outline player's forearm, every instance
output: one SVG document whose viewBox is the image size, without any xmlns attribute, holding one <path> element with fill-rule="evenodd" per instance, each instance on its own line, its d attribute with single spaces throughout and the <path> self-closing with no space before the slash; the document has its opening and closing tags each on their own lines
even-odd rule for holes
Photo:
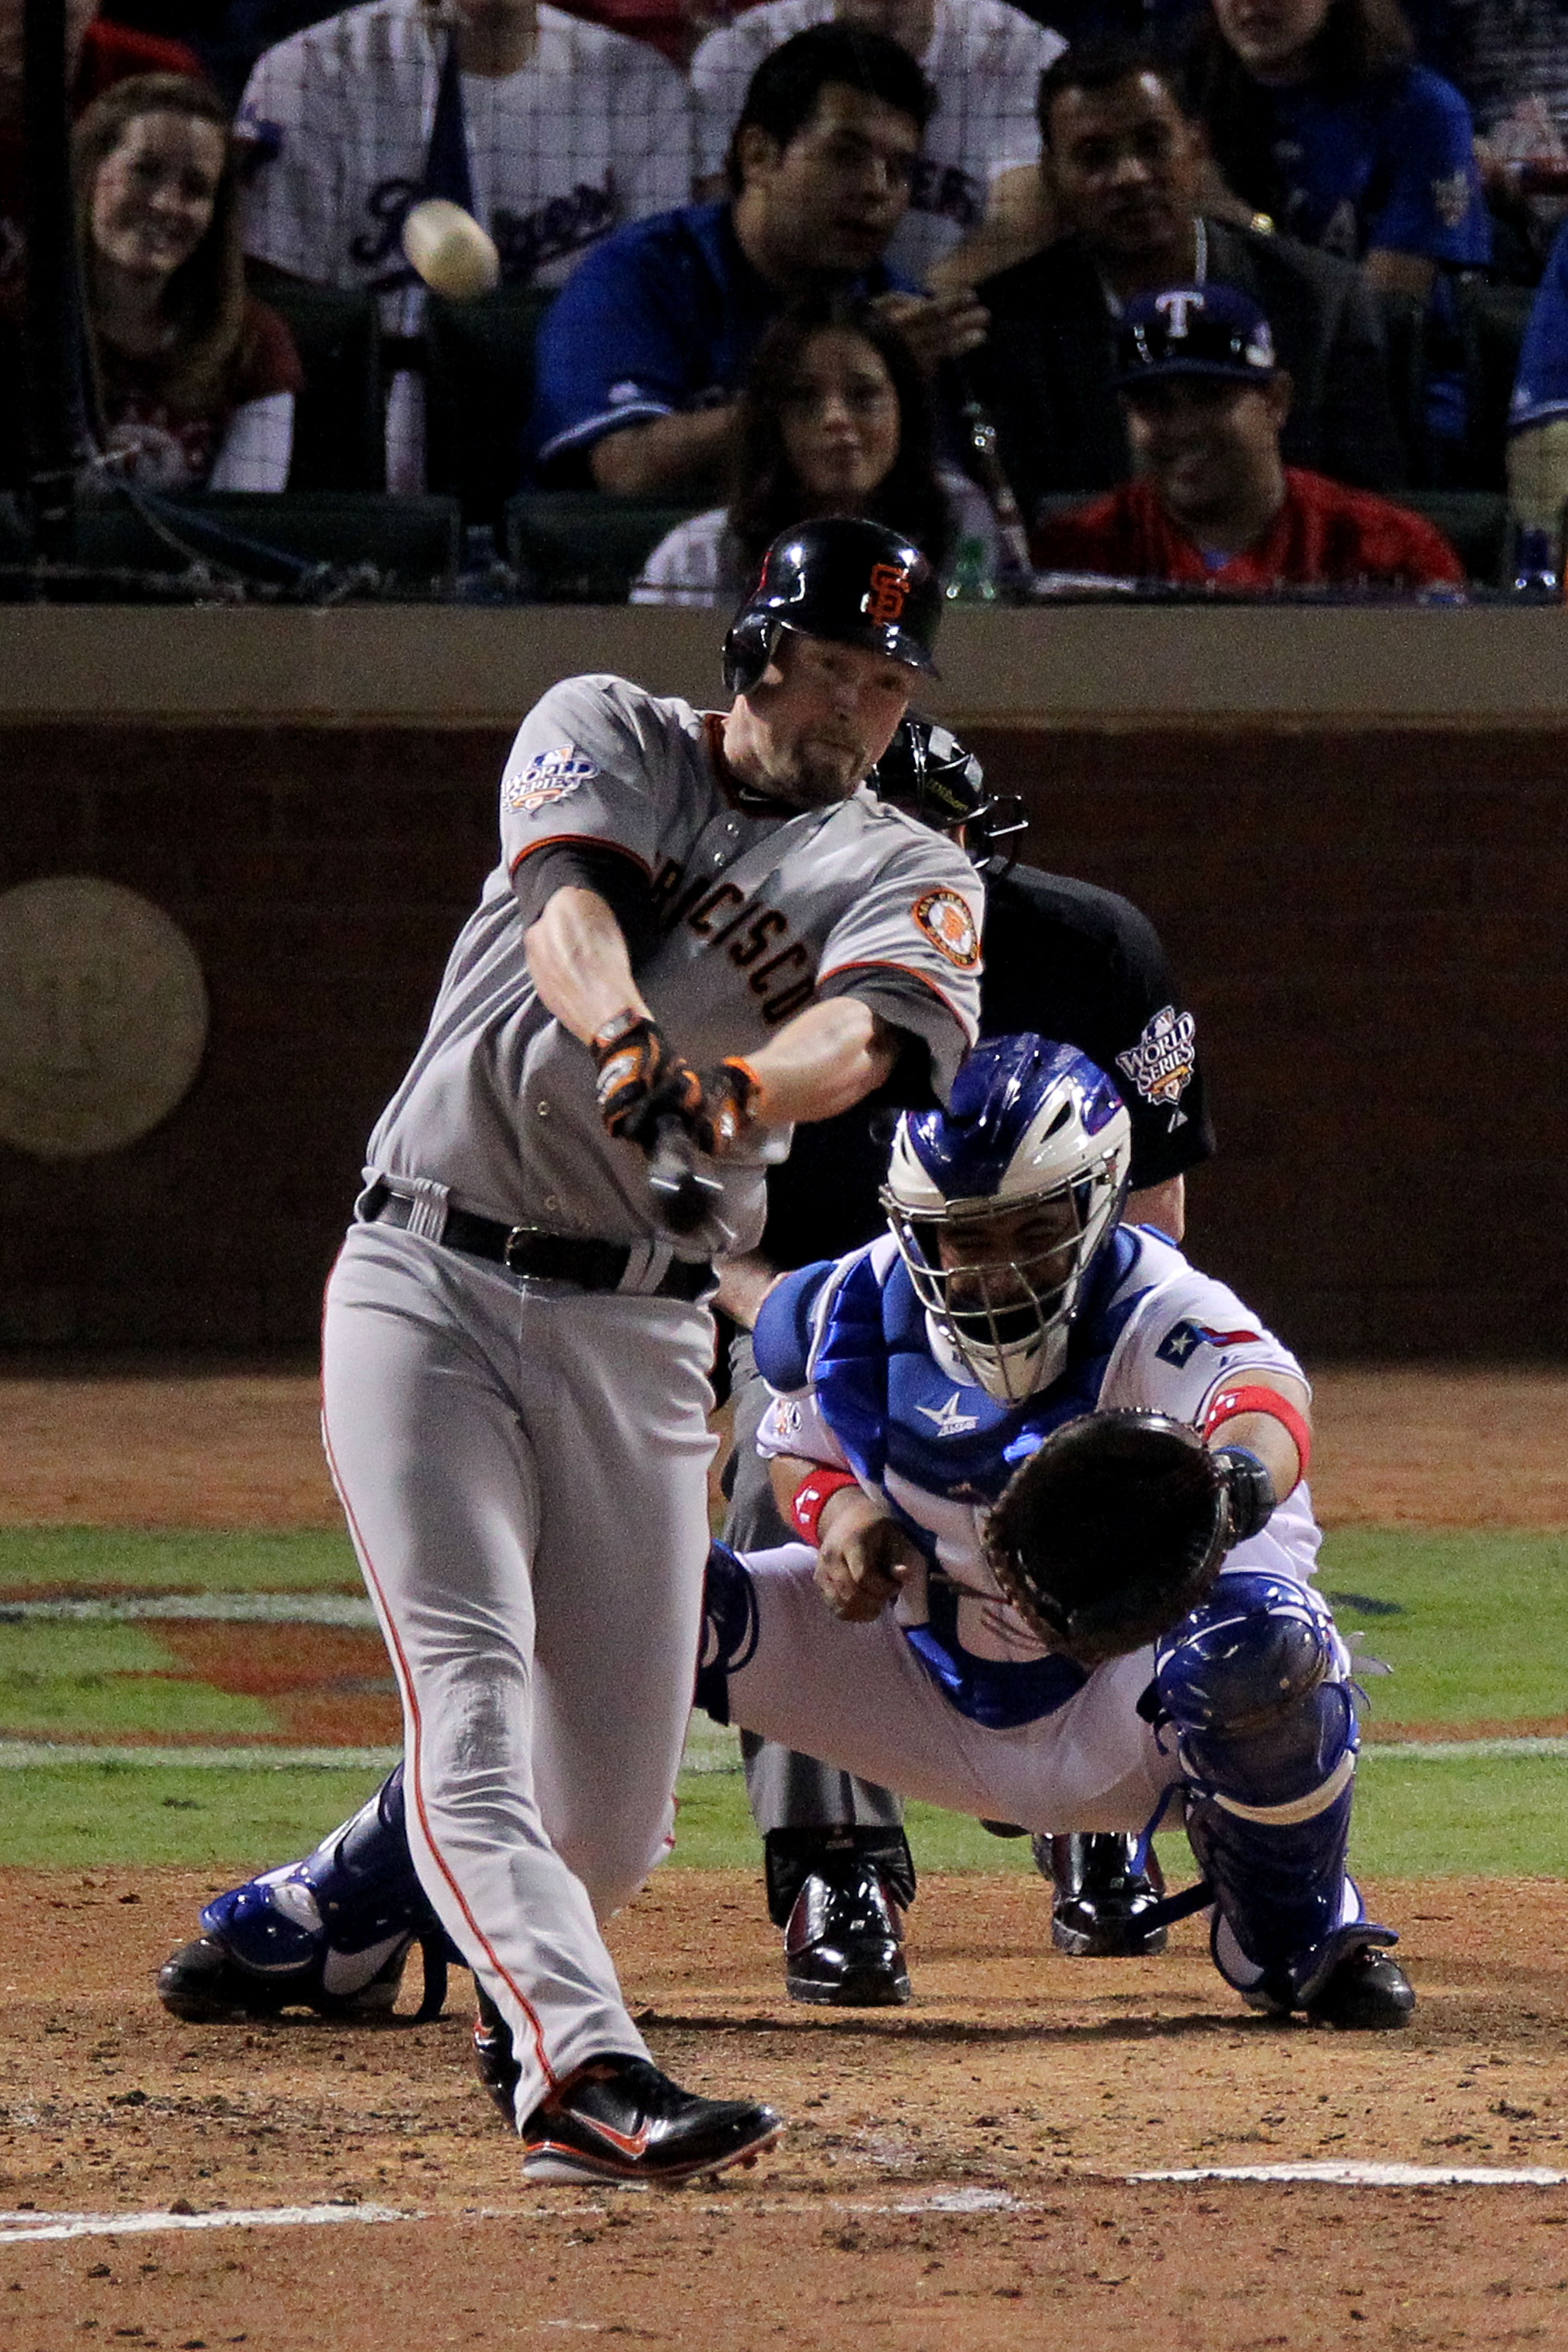
<svg viewBox="0 0 1568 2352">
<path fill-rule="evenodd" d="M 892 1032 L 867 1003 L 847 995 L 810 1005 L 763 1048 L 744 1057 L 763 1088 L 758 1112 L 764 1124 L 783 1125 L 827 1119 L 851 1108 L 888 1078 L 897 1055 Z"/>
<path fill-rule="evenodd" d="M 721 407 L 672 415 L 612 432 L 595 444 L 589 454 L 589 466 L 595 488 L 616 495 L 633 497 L 718 497 L 725 491 L 734 429 L 734 407 L 728 404 Z"/>
<path fill-rule="evenodd" d="M 1217 1451 L 1232 1445 L 1245 1449 L 1263 1463 L 1278 1496 L 1282 1499 L 1293 1490 L 1304 1472 L 1301 1454 L 1295 1439 L 1284 1423 L 1264 1411 L 1232 1415 L 1213 1431 L 1208 1442 Z M 1309 1393 L 1305 1384 L 1282 1374 L 1247 1372 L 1235 1385 L 1275 1390 L 1310 1427 Z"/>
<path fill-rule="evenodd" d="M 752 1328 L 768 1292 L 780 1278 L 780 1270 L 758 1250 L 720 1262 L 718 1267 L 719 1286 L 712 1303 L 743 1328 Z"/>
<path fill-rule="evenodd" d="M 625 1009 L 646 1014 L 650 1011 L 634 980 L 626 940 L 612 908 L 595 891 L 566 885 L 550 898 L 541 916 L 523 935 L 530 973 L 547 1009 L 572 1034 L 585 1043 Z"/>
</svg>

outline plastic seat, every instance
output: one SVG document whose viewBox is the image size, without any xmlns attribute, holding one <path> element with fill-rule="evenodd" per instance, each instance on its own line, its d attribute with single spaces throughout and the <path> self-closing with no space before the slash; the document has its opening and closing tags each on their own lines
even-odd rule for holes
<svg viewBox="0 0 1568 2352">
<path fill-rule="evenodd" d="M 274 284 L 264 289 L 264 299 L 282 315 L 292 331 L 306 379 L 296 404 L 294 444 L 288 487 L 289 491 L 365 491 L 384 489 L 384 410 L 382 383 L 379 318 L 374 298 L 363 290 Z"/>
<path fill-rule="evenodd" d="M 1440 529 L 1458 553 L 1472 585 L 1496 589 L 1508 584 L 1510 551 L 1510 520 L 1508 499 L 1500 491 L 1428 488 L 1401 494 L 1398 501 Z"/>
<path fill-rule="evenodd" d="M 521 473 L 522 436 L 533 404 L 535 344 L 539 324 L 554 296 L 546 290 L 504 287 L 467 303 L 431 299 L 426 312 L 426 481 L 430 489 L 458 498 L 468 523 L 495 525 Z"/>
<path fill-rule="evenodd" d="M 507 560 L 519 575 L 524 593 L 540 603 L 625 604 L 649 555 L 664 536 L 697 510 L 693 506 L 618 498 L 590 490 L 526 492 L 511 499 L 505 509 L 504 551 Z"/>
<path fill-rule="evenodd" d="M 1427 407 L 1426 303 L 1411 295 L 1385 291 L 1375 297 L 1385 341 L 1389 391 L 1396 426 L 1406 455 L 1407 480 L 1412 486 L 1428 483 L 1433 474 Z"/>
<path fill-rule="evenodd" d="M 365 564 L 380 578 L 364 583 L 368 593 L 384 583 L 407 592 L 448 586 L 456 576 L 461 551 L 461 514 L 455 500 L 442 496 L 396 497 L 376 492 L 229 492 L 157 499 L 143 511 L 125 498 L 79 509 L 75 529 L 75 561 L 89 565 L 155 572 L 183 572 L 197 554 L 217 570 L 282 586 L 297 581 L 301 568 L 323 563 L 342 572 Z"/>
<path fill-rule="evenodd" d="M 1496 286 L 1468 279 L 1458 286 L 1458 308 L 1468 404 L 1466 488 L 1498 491 L 1506 488 L 1506 448 L 1509 412 L 1525 330 L 1535 298 L 1533 289 L 1517 286 Z"/>
</svg>

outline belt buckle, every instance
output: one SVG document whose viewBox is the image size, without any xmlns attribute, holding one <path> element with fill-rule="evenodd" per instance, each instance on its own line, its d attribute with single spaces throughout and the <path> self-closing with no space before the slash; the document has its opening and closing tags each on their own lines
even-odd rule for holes
<svg viewBox="0 0 1568 2352">
<path fill-rule="evenodd" d="M 515 1245 L 538 1238 L 544 1229 L 527 1225 L 518 1225 L 509 1228 L 502 1252 L 502 1262 L 508 1270 L 517 1274 L 526 1274 L 529 1268 L 518 1263 L 513 1255 Z"/>
</svg>

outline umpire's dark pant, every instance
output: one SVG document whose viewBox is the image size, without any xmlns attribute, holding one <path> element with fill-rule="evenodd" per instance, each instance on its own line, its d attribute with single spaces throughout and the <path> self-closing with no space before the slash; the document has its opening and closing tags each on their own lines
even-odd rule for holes
<svg viewBox="0 0 1568 2352">
<path fill-rule="evenodd" d="M 764 1834 L 780 1830 L 827 1828 L 900 1829 L 904 1812 L 899 1796 L 828 1765 L 743 1731 L 742 1744 L 749 1801 L 758 1829 Z M 757 1429 L 770 1394 L 756 1368 L 750 1336 L 742 1332 L 731 1349 L 733 1413 L 733 1483 L 723 1539 L 738 1550 L 772 1549 L 799 1539 L 777 1512 L 765 1464 L 754 1446 Z"/>
</svg>

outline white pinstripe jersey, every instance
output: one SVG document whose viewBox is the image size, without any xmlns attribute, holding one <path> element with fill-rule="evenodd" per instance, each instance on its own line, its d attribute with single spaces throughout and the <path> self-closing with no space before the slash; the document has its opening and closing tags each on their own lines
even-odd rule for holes
<svg viewBox="0 0 1568 2352">
<path fill-rule="evenodd" d="M 699 1066 L 759 1048 L 824 985 L 867 996 L 888 1020 L 924 1042 L 942 1094 L 976 1029 L 983 886 L 961 850 L 861 788 L 831 808 L 796 813 L 740 793 L 722 762 L 717 718 L 609 676 L 570 678 L 549 691 L 522 722 L 500 782 L 501 857 L 452 952 L 424 1044 L 370 1141 L 367 1172 L 442 1184 L 460 1205 L 510 1222 L 633 1244 L 657 1238 L 642 1152 L 605 1135 L 596 1109 L 591 1054 L 548 1013 L 530 979 L 512 877 L 532 852 L 560 840 L 620 849 L 647 877 L 657 929 L 636 966 L 637 983 L 674 1048 Z M 691 1256 L 752 1247 L 763 1230 L 764 1166 L 787 1153 L 791 1129 L 769 1129 L 719 1168 L 725 1190 L 717 1223 L 685 1245 Z"/>
<path fill-rule="evenodd" d="M 447 34 L 426 0 L 370 0 L 284 40 L 258 59 L 242 101 L 238 130 L 258 151 L 248 198 L 246 242 L 251 255 L 317 284 L 367 287 L 383 294 L 383 324 L 388 332 L 416 333 L 424 296 L 400 249 L 401 221 L 422 188 Z M 678 72 L 648 45 L 541 5 L 535 53 L 519 72 L 501 78 L 461 76 L 475 214 L 499 245 L 506 281 L 552 287 L 562 284 L 584 249 L 626 221 L 687 202 L 691 181 L 689 95 Z"/>
<path fill-rule="evenodd" d="M 1034 106 L 1039 74 L 1067 47 L 1061 37 L 1003 0 L 936 0 L 932 36 L 921 63 L 940 100 L 926 133 L 908 212 L 886 251 L 888 265 L 921 284 L 932 266 L 983 216 L 994 177 L 1009 167 L 1035 163 L 1040 149 Z M 696 105 L 697 172 L 704 177 L 722 171 L 729 142 L 752 74 L 769 53 L 791 36 L 833 18 L 834 0 L 764 0 L 703 40 L 689 68 Z"/>
</svg>

